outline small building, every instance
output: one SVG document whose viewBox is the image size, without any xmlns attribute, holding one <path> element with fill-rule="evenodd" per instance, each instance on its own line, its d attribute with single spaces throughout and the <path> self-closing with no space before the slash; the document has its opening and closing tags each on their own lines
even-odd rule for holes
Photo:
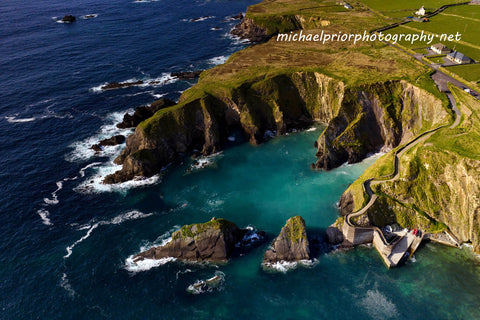
<svg viewBox="0 0 480 320">
<path fill-rule="evenodd" d="M 349 4 L 345 2 L 344 5 L 343 3 L 344 8 L 349 9 L 353 9 L 353 7 Z"/>
<path fill-rule="evenodd" d="M 425 9 L 423 5 L 419 10 L 414 13 L 419 16 L 424 16 L 426 12 L 425 13 Z"/>
<path fill-rule="evenodd" d="M 458 64 L 468 64 L 473 62 L 473 60 L 472 59 L 457 51 L 450 52 L 447 56 L 448 59 Z"/>
<path fill-rule="evenodd" d="M 440 43 L 437 44 L 433 45 L 432 45 L 430 49 L 434 52 L 438 54 L 447 54 L 451 52 L 451 49 L 450 49 L 444 45 Z"/>
</svg>

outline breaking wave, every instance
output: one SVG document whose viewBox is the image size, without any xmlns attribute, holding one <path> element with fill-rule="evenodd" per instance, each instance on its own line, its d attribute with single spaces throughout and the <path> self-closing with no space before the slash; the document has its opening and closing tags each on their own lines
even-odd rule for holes
<svg viewBox="0 0 480 320">
<path fill-rule="evenodd" d="M 146 214 L 139 211 L 134 210 L 117 216 L 109 220 L 96 222 L 92 224 L 83 226 L 77 230 L 88 230 L 81 238 L 76 241 L 71 245 L 66 247 L 67 254 L 63 257 L 66 259 L 70 257 L 73 252 L 73 249 L 80 243 L 89 238 L 93 231 L 97 228 L 103 225 L 117 225 L 122 223 L 126 221 L 140 219 L 152 216 L 153 213 Z"/>
</svg>

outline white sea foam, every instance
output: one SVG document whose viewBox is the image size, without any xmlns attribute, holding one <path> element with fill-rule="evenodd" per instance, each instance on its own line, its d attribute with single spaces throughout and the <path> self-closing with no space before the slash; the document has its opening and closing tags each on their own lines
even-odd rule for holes
<svg viewBox="0 0 480 320">
<path fill-rule="evenodd" d="M 128 79 L 124 81 L 118 82 L 121 84 L 132 84 L 123 88 L 134 87 L 139 87 L 143 88 L 151 86 L 152 87 L 158 87 L 173 83 L 179 80 L 177 77 L 173 77 L 170 73 L 162 73 L 159 77 L 151 78 L 147 76 L 143 78 L 134 78 Z M 90 87 L 90 92 L 99 93 L 107 90 L 102 88 L 109 83 L 103 83 L 99 85 L 91 88 Z M 133 84 L 141 80 L 143 82 L 139 84 Z M 114 90 L 123 89 L 119 88 L 117 89 L 112 89 Z"/>
<path fill-rule="evenodd" d="M 300 266 L 303 267 L 309 268 L 313 267 L 318 264 L 318 260 L 316 259 L 312 259 L 314 260 L 301 260 L 297 262 L 292 262 L 282 261 L 284 260 L 274 263 L 266 263 L 265 262 L 264 267 L 268 270 L 285 273 L 296 268 Z"/>
<path fill-rule="evenodd" d="M 5 116 L 7 117 L 3 117 L 8 121 L 6 122 L 13 123 L 23 123 L 35 121 L 38 118 L 33 117 L 27 118 L 20 118 L 18 119 L 14 116 Z"/>
<path fill-rule="evenodd" d="M 175 261 L 176 259 L 172 257 L 166 257 L 168 258 L 154 259 L 145 259 L 140 261 L 134 262 L 132 258 L 127 258 L 126 260 L 125 269 L 130 272 L 134 273 L 151 270 L 150 269 L 164 265 L 169 262 Z"/>
<path fill-rule="evenodd" d="M 166 95 L 166 93 L 162 94 L 149 93 L 156 99 L 159 99 Z"/>
<path fill-rule="evenodd" d="M 58 204 L 59 202 L 57 195 L 57 194 L 63 187 L 63 182 L 61 181 L 57 181 L 56 184 L 57 185 L 57 189 L 51 194 L 52 198 L 44 198 L 44 202 L 47 204 L 52 205 Z"/>
<path fill-rule="evenodd" d="M 175 258 L 169 257 L 161 259 L 145 259 L 140 261 L 134 262 L 133 257 L 140 252 L 144 252 L 154 247 L 163 246 L 172 241 L 171 234 L 181 227 L 177 225 L 172 228 L 163 234 L 158 237 L 155 241 L 151 242 L 146 242 L 141 245 L 139 249 L 138 253 L 132 255 L 128 257 L 125 261 L 124 268 L 128 271 L 133 273 L 145 271 L 149 270 L 152 268 L 154 268 L 176 260 Z"/>
<path fill-rule="evenodd" d="M 237 139 L 233 136 L 229 136 L 227 139 L 232 142 L 233 142 Z"/>
<path fill-rule="evenodd" d="M 223 290 L 225 282 L 225 274 L 220 271 L 216 271 L 213 277 L 209 279 L 203 280 L 197 280 L 192 284 L 187 287 L 186 290 L 189 293 L 196 295 L 208 292 L 213 292 L 214 290 L 219 291 Z"/>
<path fill-rule="evenodd" d="M 161 1 L 159 0 L 137 0 L 133 1 L 133 3 L 147 3 Z"/>
<path fill-rule="evenodd" d="M 197 170 L 212 166 L 212 165 L 216 164 L 216 160 L 223 155 L 222 151 L 217 153 L 195 159 L 190 167 L 190 170 Z"/>
<path fill-rule="evenodd" d="M 160 181 L 160 175 L 158 174 L 148 178 L 142 177 L 136 177 L 133 179 L 125 182 L 114 184 L 105 184 L 103 181 L 107 175 L 112 174 L 122 168 L 122 165 L 117 165 L 110 161 L 101 165 L 96 168 L 96 172 L 93 176 L 89 177 L 83 182 L 81 184 L 74 188 L 74 191 L 87 194 L 92 193 L 115 192 L 125 193 L 132 188 L 136 188 L 154 184 Z"/>
<path fill-rule="evenodd" d="M 74 247 L 88 238 L 97 227 L 104 225 L 117 225 L 122 223 L 126 221 L 140 219 L 148 217 L 153 215 L 153 213 L 146 214 L 139 211 L 134 210 L 129 212 L 119 215 L 115 217 L 110 220 L 96 222 L 92 224 L 83 226 L 78 229 L 83 230 L 88 229 L 85 235 L 76 241 L 71 245 L 66 247 L 67 254 L 63 257 L 66 259 L 70 257 L 73 252 Z"/>
<path fill-rule="evenodd" d="M 98 14 L 89 14 L 81 16 L 82 19 L 90 19 L 98 17 Z"/>
<path fill-rule="evenodd" d="M 69 296 L 73 298 L 76 294 L 75 290 L 72 287 L 69 282 L 69 280 L 66 273 L 63 273 L 62 276 L 60 283 L 60 286 L 66 290 L 68 292 Z"/>
<path fill-rule="evenodd" d="M 360 301 L 361 306 L 366 309 L 366 310 L 371 317 L 375 319 L 389 319 L 398 317 L 398 311 L 396 305 L 388 299 L 381 293 L 377 289 L 373 290 L 368 290 L 365 297 L 362 299 Z"/>
<path fill-rule="evenodd" d="M 204 17 L 196 18 L 194 18 L 187 21 L 191 22 L 197 22 L 206 21 L 204 20 L 215 18 L 215 16 L 202 16 Z"/>
<path fill-rule="evenodd" d="M 49 211 L 45 209 L 42 208 L 42 209 L 37 210 L 38 215 L 39 215 L 42 220 L 43 224 L 49 226 L 53 225 L 49 218 Z"/>
<path fill-rule="evenodd" d="M 312 127 L 306 130 L 304 131 L 309 132 L 315 131 L 318 129 L 316 127 Z"/>
<path fill-rule="evenodd" d="M 223 64 L 227 61 L 228 57 L 229 56 L 218 56 L 207 60 L 208 63 L 214 65 L 218 65 Z"/>
<path fill-rule="evenodd" d="M 116 135 L 122 135 L 127 136 L 134 132 L 132 128 L 122 129 L 116 127 L 116 124 L 122 122 L 124 114 L 128 112 L 130 113 L 134 111 L 133 109 L 129 109 L 122 112 L 115 112 L 107 115 L 106 120 L 107 123 L 101 127 L 97 133 L 83 140 L 75 142 L 69 146 L 74 150 L 66 155 L 66 160 L 72 162 L 84 161 L 90 159 L 96 155 L 100 155 L 109 157 L 115 157 L 123 148 L 124 144 L 113 146 L 105 146 L 101 154 L 98 154 L 90 147 L 95 144 L 98 144 L 100 140 L 112 137 Z"/>
</svg>

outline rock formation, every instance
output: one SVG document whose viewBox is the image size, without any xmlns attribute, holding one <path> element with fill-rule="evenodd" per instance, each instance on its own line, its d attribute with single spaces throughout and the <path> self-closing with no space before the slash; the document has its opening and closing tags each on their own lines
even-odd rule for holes
<svg viewBox="0 0 480 320">
<path fill-rule="evenodd" d="M 136 255 L 133 259 L 134 263 L 145 259 L 159 259 L 168 257 L 172 257 L 186 261 L 193 261 L 224 262 L 228 260 L 234 250 L 236 244 L 242 241 L 247 229 L 240 229 L 233 223 L 224 219 L 213 218 L 209 222 L 182 226 L 180 230 L 173 233 L 171 241 L 163 246 L 155 247 Z"/>
<path fill-rule="evenodd" d="M 263 28 L 258 25 L 252 20 L 247 18 L 243 18 L 241 22 L 232 29 L 231 33 L 236 36 L 242 39 L 247 39 L 255 43 L 259 43 L 267 41 L 271 36 L 267 34 L 267 29 Z"/>
<path fill-rule="evenodd" d="M 280 261 L 291 262 L 310 259 L 310 250 L 305 227 L 305 222 L 302 217 L 296 216 L 287 220 L 279 235 L 272 243 L 270 249 L 265 252 L 263 263 L 266 264 L 273 264 Z"/>
<path fill-rule="evenodd" d="M 117 135 L 110 138 L 104 139 L 102 140 L 97 144 L 92 145 L 91 148 L 92 149 L 96 151 L 102 151 L 102 147 L 107 146 L 112 146 L 120 144 L 125 142 L 125 136 L 121 135 Z"/>
<path fill-rule="evenodd" d="M 72 15 L 65 15 L 62 19 L 61 21 L 65 23 L 72 23 L 76 21 L 76 18 Z"/>
<path fill-rule="evenodd" d="M 158 110 L 169 107 L 175 105 L 175 102 L 168 99 L 161 99 L 154 102 L 149 106 L 143 106 L 137 107 L 133 115 L 128 114 L 128 113 L 124 115 L 122 123 L 117 124 L 117 128 L 127 128 L 136 127 L 140 123 L 145 120 L 153 116 Z"/>
<path fill-rule="evenodd" d="M 142 80 L 137 80 L 139 81 L 129 82 L 115 82 L 109 83 L 101 87 L 102 90 L 111 90 L 129 87 L 132 86 L 140 85 L 144 83 Z"/>
</svg>

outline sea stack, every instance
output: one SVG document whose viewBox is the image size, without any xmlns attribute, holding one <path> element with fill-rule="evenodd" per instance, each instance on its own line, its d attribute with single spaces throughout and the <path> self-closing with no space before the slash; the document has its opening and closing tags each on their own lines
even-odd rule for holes
<svg viewBox="0 0 480 320">
<path fill-rule="evenodd" d="M 205 223 L 186 225 L 172 234 L 172 240 L 164 246 L 155 247 L 134 256 L 133 261 L 136 262 L 146 259 L 160 259 L 170 257 L 185 261 L 208 262 L 226 262 L 230 257 L 237 243 L 241 241 L 248 230 L 238 228 L 233 222 L 220 218 L 213 218 Z"/>
<path fill-rule="evenodd" d="M 296 216 L 287 220 L 279 235 L 272 243 L 270 249 L 265 252 L 263 263 L 265 265 L 269 265 L 284 261 L 285 262 L 294 262 L 311 259 L 309 246 L 304 219 L 300 216 Z"/>
</svg>

